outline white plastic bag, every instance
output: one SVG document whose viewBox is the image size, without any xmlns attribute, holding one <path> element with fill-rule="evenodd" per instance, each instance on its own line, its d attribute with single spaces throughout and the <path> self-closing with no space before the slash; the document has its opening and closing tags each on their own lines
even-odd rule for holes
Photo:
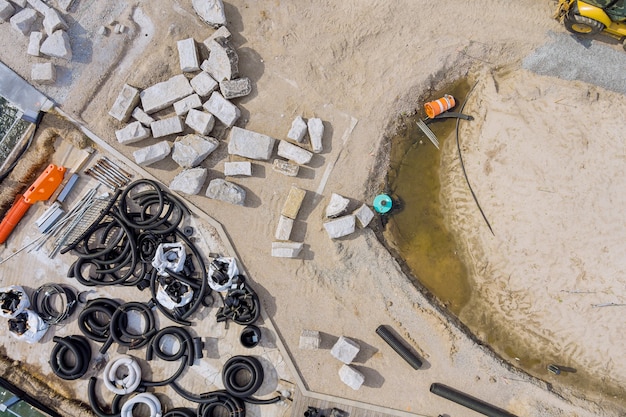
<svg viewBox="0 0 626 417">
<path fill-rule="evenodd" d="M 219 292 L 228 290 L 232 285 L 233 278 L 239 274 L 239 273 L 235 258 L 229 257 L 221 257 L 214 260 L 209 266 L 209 271 L 208 282 L 210 287 L 215 291 Z"/>
<path fill-rule="evenodd" d="M 31 344 L 39 341 L 44 335 L 49 327 L 38 314 L 31 310 L 25 310 L 14 318 L 9 319 L 9 329 L 11 334 L 17 339 Z M 25 330 L 22 332 L 14 330 L 16 326 Z"/>
<path fill-rule="evenodd" d="M 168 269 L 177 273 L 183 270 L 186 258 L 186 251 L 184 245 L 181 243 L 177 242 L 175 243 L 165 243 L 161 244 L 157 247 L 155 255 L 153 259 L 152 266 L 157 269 L 158 275 L 167 277 L 170 275 L 164 270 Z"/>
<path fill-rule="evenodd" d="M 181 307 L 188 304 L 192 300 L 193 296 L 193 291 L 186 283 L 181 285 L 187 290 L 181 297 L 180 301 L 176 302 L 168 293 L 167 290 L 169 286 L 167 285 L 164 286 L 160 284 L 158 286 L 156 298 L 159 303 L 166 308 L 172 310 L 177 307 Z"/>
<path fill-rule="evenodd" d="M 13 285 L 8 287 L 0 288 L 0 317 L 14 318 L 26 309 L 30 307 L 30 300 L 23 287 L 17 285 Z"/>
</svg>

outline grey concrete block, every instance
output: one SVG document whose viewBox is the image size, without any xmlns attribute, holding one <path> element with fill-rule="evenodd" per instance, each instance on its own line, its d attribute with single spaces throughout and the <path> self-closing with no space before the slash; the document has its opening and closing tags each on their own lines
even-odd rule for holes
<svg viewBox="0 0 626 417">
<path fill-rule="evenodd" d="M 35 10 L 42 15 L 46 15 L 45 14 L 50 7 L 45 3 L 41 0 L 27 0 L 27 3 Z"/>
<path fill-rule="evenodd" d="M 0 0 L 0 20 L 5 21 L 9 21 L 15 12 L 15 8 L 12 4 L 5 0 Z"/>
<path fill-rule="evenodd" d="M 198 53 L 194 38 L 188 38 L 183 40 L 179 40 L 177 43 L 177 48 L 179 53 L 179 57 L 180 67 L 183 72 L 192 72 L 200 70 L 199 63 Z"/>
<path fill-rule="evenodd" d="M 297 258 L 301 252 L 303 248 L 303 243 L 299 242 L 272 242 L 271 257 L 292 258 Z"/>
<path fill-rule="evenodd" d="M 198 110 L 194 109 L 190 109 L 185 120 L 185 124 L 191 128 L 195 131 L 200 134 L 205 135 L 209 134 L 213 128 L 215 124 L 215 118 L 212 114 Z"/>
<path fill-rule="evenodd" d="M 224 124 L 228 127 L 232 127 L 236 120 L 240 117 L 241 113 L 237 106 L 222 97 L 220 93 L 216 92 L 213 92 L 208 101 L 204 103 L 203 108 L 213 115 Z"/>
<path fill-rule="evenodd" d="M 72 57 L 72 51 L 70 45 L 69 35 L 63 30 L 57 30 L 47 37 L 43 42 L 40 48 L 40 52 L 45 55 L 58 58 L 61 58 L 69 61 Z"/>
<path fill-rule="evenodd" d="M 62 30 L 67 31 L 69 28 L 67 24 L 56 10 L 52 8 L 48 8 L 44 14 L 43 26 L 45 31 L 47 35 L 51 35 L 58 30 Z"/>
<path fill-rule="evenodd" d="M 224 176 L 252 176 L 252 163 L 245 161 L 241 162 L 225 162 L 224 167 Z"/>
<path fill-rule="evenodd" d="M 280 215 L 277 227 L 275 234 L 275 239 L 277 240 L 288 241 L 290 238 L 294 223 L 293 219 Z"/>
<path fill-rule="evenodd" d="M 296 177 L 299 171 L 299 165 L 286 161 L 279 159 L 275 159 L 273 162 L 272 169 L 275 171 L 287 176 Z"/>
<path fill-rule="evenodd" d="M 111 109 L 108 114 L 114 118 L 122 122 L 126 122 L 130 116 L 133 110 L 139 101 L 139 90 L 127 84 L 124 84 Z"/>
<path fill-rule="evenodd" d="M 310 350 L 319 349 L 321 342 L 321 336 L 319 331 L 309 330 L 304 329 L 301 333 L 299 341 L 299 349 L 305 349 Z"/>
<path fill-rule="evenodd" d="M 190 84 L 194 90 L 199 96 L 204 97 L 209 96 L 212 92 L 216 90 L 218 86 L 218 82 L 211 77 L 209 73 L 202 71 L 191 79 Z"/>
<path fill-rule="evenodd" d="M 194 134 L 190 134 L 180 137 L 178 137 L 174 143 L 174 147 L 172 155 L 172 159 L 179 165 L 184 168 L 192 168 L 197 166 L 213 152 L 219 145 L 219 141 L 210 137 L 205 137 Z"/>
<path fill-rule="evenodd" d="M 218 27 L 226 24 L 226 17 L 222 0 L 192 0 L 192 6 L 199 17 L 209 25 L 213 27 Z"/>
<path fill-rule="evenodd" d="M 136 121 L 129 124 L 123 128 L 115 131 L 116 138 L 120 144 L 131 144 L 142 140 L 149 137 L 151 132 L 138 121 Z"/>
<path fill-rule="evenodd" d="M 210 198 L 226 202 L 235 205 L 244 205 L 246 193 L 244 189 L 235 184 L 222 179 L 215 179 L 210 182 L 205 195 Z"/>
<path fill-rule="evenodd" d="M 338 216 L 342 214 L 347 210 L 350 200 L 336 193 L 332 193 L 329 203 L 326 208 L 325 215 L 330 218 Z"/>
<path fill-rule="evenodd" d="M 185 97 L 194 93 L 193 89 L 184 74 L 180 74 L 170 78 L 169 80 L 155 84 L 142 91 L 140 95 L 143 110 L 148 114 L 161 110 L 171 105 L 175 102 Z"/>
<path fill-rule="evenodd" d="M 147 127 L 156 120 L 150 116 L 146 113 L 139 107 L 135 107 L 131 115 L 134 119 L 138 121 L 143 125 Z M 137 90 L 136 99 L 138 103 L 139 97 L 139 93 Z"/>
<path fill-rule="evenodd" d="M 290 129 L 287 135 L 288 138 L 293 140 L 297 142 L 302 142 L 303 139 L 307 131 L 307 124 L 301 116 L 297 116 L 293 121 Z"/>
<path fill-rule="evenodd" d="M 323 150 L 322 141 L 324 130 L 324 128 L 322 120 L 318 118 L 312 118 L 308 120 L 308 131 L 312 149 L 314 153 L 319 153 Z"/>
<path fill-rule="evenodd" d="M 202 107 L 202 103 L 198 94 L 192 94 L 174 103 L 174 109 L 176 114 L 180 116 L 186 115 L 190 109 L 196 109 Z"/>
<path fill-rule="evenodd" d="M 361 387 L 365 380 L 365 378 L 363 374 L 352 367 L 348 365 L 342 365 L 339 371 L 340 380 L 354 390 L 357 390 Z"/>
<path fill-rule="evenodd" d="M 243 78 L 239 78 L 232 80 L 228 80 L 220 81 L 219 85 L 222 96 L 227 99 L 231 99 L 245 96 L 251 93 L 252 89 L 251 83 L 249 78 L 245 77 Z"/>
<path fill-rule="evenodd" d="M 286 141 L 280 140 L 278 147 L 278 155 L 294 162 L 301 165 L 305 165 L 311 161 L 313 155 L 314 154 L 298 146 Z"/>
<path fill-rule="evenodd" d="M 355 215 L 348 215 L 328 222 L 324 223 L 324 227 L 328 234 L 330 238 L 338 238 L 352 234 L 355 230 Z"/>
<path fill-rule="evenodd" d="M 232 36 L 231 35 L 230 31 L 228 30 L 226 26 L 221 26 L 211 35 L 203 41 L 203 43 L 209 52 L 210 50 L 210 42 L 219 37 L 223 37 L 228 39 Z"/>
<path fill-rule="evenodd" d="M 168 156 L 171 150 L 171 146 L 169 142 L 165 141 L 162 141 L 156 144 L 142 148 L 132 153 L 136 163 L 143 166 L 146 166 L 159 161 L 163 159 Z"/>
<path fill-rule="evenodd" d="M 31 72 L 31 77 L 32 81 L 41 84 L 53 84 L 56 80 L 56 69 L 54 65 L 48 61 L 44 63 L 36 63 L 32 65 Z"/>
<path fill-rule="evenodd" d="M 208 59 L 203 62 L 201 66 L 202 70 L 208 72 L 216 81 L 220 82 L 224 80 L 230 80 L 235 79 L 238 75 L 238 56 L 235 50 L 232 46 L 227 38 L 221 37 L 213 39 L 210 43 L 210 51 Z"/>
<path fill-rule="evenodd" d="M 263 160 L 268 160 L 272 155 L 275 139 L 265 135 L 248 130 L 236 127 L 232 127 L 229 137 L 228 153 L 232 155 L 236 155 L 252 159 Z"/>
<path fill-rule="evenodd" d="M 40 47 L 44 36 L 42 32 L 36 31 L 30 32 L 29 42 L 27 50 L 27 54 L 34 56 L 40 56 Z"/>
<path fill-rule="evenodd" d="M 345 364 L 350 364 L 358 354 L 360 350 L 360 345 L 356 342 L 342 335 L 331 349 L 331 355 Z"/>
<path fill-rule="evenodd" d="M 354 214 L 357 220 L 361 227 L 367 227 L 375 215 L 374 211 L 368 206 L 364 204 L 356 210 Z"/>
<path fill-rule="evenodd" d="M 174 191 L 181 192 L 185 194 L 192 195 L 198 194 L 201 190 L 207 177 L 207 169 L 199 167 L 183 170 L 171 181 L 169 188 Z"/>
<path fill-rule="evenodd" d="M 184 128 L 184 124 L 182 120 L 179 116 L 173 116 L 164 119 L 158 120 L 150 124 L 150 128 L 152 132 L 152 136 L 155 138 L 163 137 L 168 135 L 175 134 L 183 132 Z"/>
<path fill-rule="evenodd" d="M 31 29 L 31 28 L 37 17 L 36 11 L 30 8 L 25 8 L 13 15 L 10 19 L 10 23 L 13 28 L 24 35 L 28 35 Z"/>
</svg>

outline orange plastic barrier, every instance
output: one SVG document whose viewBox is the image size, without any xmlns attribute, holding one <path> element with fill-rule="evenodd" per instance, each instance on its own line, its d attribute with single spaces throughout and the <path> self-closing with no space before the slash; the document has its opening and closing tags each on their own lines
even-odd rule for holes
<svg viewBox="0 0 626 417">
<path fill-rule="evenodd" d="M 446 94 L 441 98 L 437 100 L 426 103 L 424 106 L 426 113 L 429 118 L 433 118 L 442 113 L 454 107 L 456 103 L 454 97 L 450 95 Z"/>
</svg>

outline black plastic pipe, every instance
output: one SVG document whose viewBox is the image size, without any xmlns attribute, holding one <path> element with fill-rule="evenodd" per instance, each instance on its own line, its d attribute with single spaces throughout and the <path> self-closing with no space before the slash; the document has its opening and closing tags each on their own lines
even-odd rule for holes
<svg viewBox="0 0 626 417">
<path fill-rule="evenodd" d="M 415 369 L 419 369 L 422 365 L 422 362 L 419 357 L 406 347 L 402 340 L 397 337 L 393 332 L 384 325 L 380 325 L 376 330 L 376 332 L 388 345 L 392 347 L 395 352 L 399 355 Z"/>
<path fill-rule="evenodd" d="M 490 417 L 517 417 L 517 416 L 474 397 L 442 384 L 436 383 L 432 383 L 429 391 L 440 396 L 477 412 Z"/>
</svg>

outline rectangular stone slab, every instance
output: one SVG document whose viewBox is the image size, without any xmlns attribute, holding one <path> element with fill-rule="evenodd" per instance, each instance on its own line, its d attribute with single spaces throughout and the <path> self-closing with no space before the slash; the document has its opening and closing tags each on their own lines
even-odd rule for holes
<svg viewBox="0 0 626 417">
<path fill-rule="evenodd" d="M 287 199 L 280 214 L 291 219 L 296 219 L 298 213 L 303 201 L 306 194 L 306 191 L 294 186 L 292 186 L 289 192 Z"/>
<path fill-rule="evenodd" d="M 194 91 L 185 75 L 179 74 L 166 81 L 152 85 L 140 93 L 143 110 L 148 114 L 154 113 L 167 107 L 187 96 L 193 94 Z"/>
</svg>

